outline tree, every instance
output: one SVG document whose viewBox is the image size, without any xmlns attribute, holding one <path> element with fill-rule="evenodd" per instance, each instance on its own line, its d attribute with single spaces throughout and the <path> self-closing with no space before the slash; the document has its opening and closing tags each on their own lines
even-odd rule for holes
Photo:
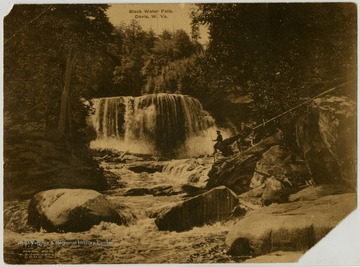
<svg viewBox="0 0 360 267">
<path fill-rule="evenodd" d="M 210 36 L 209 46 L 206 52 L 205 73 L 214 101 L 218 102 L 233 88 L 239 88 L 239 94 L 248 94 L 254 99 L 255 107 L 251 116 L 255 119 L 262 120 L 273 116 L 300 102 L 302 98 L 313 96 L 333 84 L 337 84 L 345 80 L 353 80 L 356 75 L 356 6 L 348 3 L 270 4 L 247 4 L 223 3 L 221 4 L 198 4 L 198 11 L 193 13 L 193 24 L 204 24 L 208 25 Z"/>
<path fill-rule="evenodd" d="M 57 127 L 60 113 L 60 100 L 66 81 L 71 81 L 69 95 L 71 110 L 71 129 L 66 129 L 74 135 L 85 127 L 85 111 L 81 102 L 81 98 L 90 98 L 109 83 L 109 74 L 104 73 L 110 69 L 113 63 L 107 52 L 108 45 L 112 40 L 112 27 L 105 13 L 108 5 L 80 5 L 16 5 L 4 20 L 4 111 L 12 122 L 12 126 L 32 122 L 36 123 L 42 127 L 48 129 Z M 71 72 L 65 75 L 67 69 L 67 61 L 72 52 L 74 56 Z"/>
<path fill-rule="evenodd" d="M 183 30 L 178 30 L 173 34 L 166 30 L 164 30 L 155 41 L 154 46 L 151 50 L 150 56 L 146 58 L 144 66 L 142 70 L 144 77 L 146 77 L 146 83 L 143 89 L 143 93 L 168 92 L 170 93 L 181 92 L 182 77 L 184 76 L 184 72 L 185 66 L 193 65 L 194 60 L 192 58 L 198 50 L 198 43 L 191 42 L 189 35 Z"/>
<path fill-rule="evenodd" d="M 114 82 L 117 87 L 117 95 L 129 95 L 136 96 L 140 95 L 145 82 L 144 81 L 145 77 L 143 76 L 142 69 L 144 67 L 146 56 L 147 58 L 156 41 L 155 35 L 153 31 L 144 31 L 136 20 L 134 20 L 128 25 L 122 25 L 116 28 L 115 33 L 117 37 L 123 41 L 118 46 L 119 64 L 114 68 L 113 78 Z"/>
<path fill-rule="evenodd" d="M 189 35 L 183 30 L 177 30 L 174 35 L 175 56 L 176 59 L 179 59 L 191 56 L 194 52 L 195 48 L 195 46 L 190 39 Z"/>
</svg>

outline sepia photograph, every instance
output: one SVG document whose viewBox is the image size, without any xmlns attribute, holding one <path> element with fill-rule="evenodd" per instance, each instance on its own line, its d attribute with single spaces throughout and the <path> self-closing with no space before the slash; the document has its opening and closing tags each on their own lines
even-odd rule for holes
<svg viewBox="0 0 360 267">
<path fill-rule="evenodd" d="M 3 18 L 3 261 L 8 264 L 198 264 L 295 263 L 337 228 L 357 207 L 357 37 L 357 2 L 257 3 L 169 3 L 101 3 L 14 4 Z"/>
</svg>

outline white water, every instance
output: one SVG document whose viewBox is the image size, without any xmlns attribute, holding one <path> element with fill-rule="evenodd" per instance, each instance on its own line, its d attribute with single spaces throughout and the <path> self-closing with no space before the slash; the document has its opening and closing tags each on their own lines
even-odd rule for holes
<svg viewBox="0 0 360 267">
<path fill-rule="evenodd" d="M 173 160 L 164 165 L 162 172 L 162 175 L 166 175 L 169 182 L 185 184 L 193 184 L 199 187 L 204 187 L 208 178 L 208 172 L 211 170 L 213 158 L 198 158 L 200 159 L 190 158 L 192 159 Z"/>
<path fill-rule="evenodd" d="M 4 244 L 5 250 L 17 253 L 23 248 L 19 244 L 24 241 L 45 243 L 54 242 L 37 249 L 46 249 L 55 253 L 55 259 L 28 259 L 23 263 L 69 263 L 73 264 L 84 263 L 199 263 L 235 262 L 226 253 L 225 236 L 234 222 L 230 221 L 217 223 L 200 227 L 196 227 L 189 231 L 179 233 L 158 230 L 151 215 L 155 214 L 165 208 L 182 202 L 184 194 L 168 196 L 154 196 L 150 195 L 138 196 L 124 196 L 124 192 L 133 188 L 150 187 L 162 185 L 171 185 L 175 188 L 179 188 L 191 180 L 193 185 L 200 186 L 204 184 L 207 177 L 207 172 L 211 166 L 212 158 L 200 158 L 198 159 L 174 160 L 163 163 L 163 171 L 152 173 L 134 173 L 128 169 L 128 164 L 117 164 L 110 161 L 100 161 L 101 165 L 104 169 L 112 172 L 118 176 L 119 185 L 110 190 L 103 192 L 111 204 L 119 211 L 128 215 L 133 214 L 137 218 L 128 226 L 117 225 L 112 223 L 103 222 L 93 227 L 88 231 L 80 233 L 58 233 L 36 232 L 26 226 L 27 207 L 28 201 L 10 203 L 6 203 L 5 210 L 6 217 L 12 218 L 6 225 L 4 235 Z M 13 210 L 19 211 L 16 217 L 12 217 Z M 131 165 L 134 161 L 134 157 L 128 155 Z M 88 245 L 79 245 L 83 241 Z M 135 159 L 137 163 L 142 159 Z"/>
<path fill-rule="evenodd" d="M 214 120 L 202 107 L 199 101 L 189 96 L 174 94 L 165 94 L 147 95 L 139 97 L 116 97 L 93 99 L 94 105 L 95 113 L 92 117 L 92 123 L 97 135 L 97 139 L 90 143 L 92 148 L 110 148 L 133 153 L 151 154 L 158 155 L 170 153 L 173 157 L 182 158 L 210 154 L 213 152 L 213 140 L 217 129 L 215 125 Z"/>
<path fill-rule="evenodd" d="M 233 222 L 221 222 L 196 228 L 182 233 L 161 231 L 156 228 L 154 216 L 164 209 L 182 202 L 185 193 L 181 191 L 182 185 L 187 184 L 199 187 L 205 186 L 213 161 L 213 157 L 203 157 L 203 155 L 212 154 L 216 128 L 213 118 L 205 111 L 196 99 L 181 95 L 158 94 L 133 98 L 126 97 L 103 98 L 94 100 L 95 113 L 92 117 L 92 122 L 98 138 L 91 143 L 92 148 L 126 151 L 138 154 L 167 155 L 167 152 L 178 158 L 194 157 L 163 162 L 152 161 L 162 165 L 162 171 L 153 173 L 135 173 L 128 168 L 132 164 L 146 163 L 144 159 L 138 156 L 125 154 L 126 163 L 115 163 L 99 157 L 98 159 L 104 169 L 116 175 L 116 185 L 103 193 L 116 210 L 129 218 L 130 226 L 124 226 L 103 222 L 82 233 L 48 233 L 44 231 L 38 232 L 26 225 L 28 201 L 10 203 L 6 203 L 6 224 L 4 234 L 4 249 L 16 259 L 13 263 L 135 263 L 200 263 L 233 262 L 233 259 L 226 255 L 225 236 Z M 22 259 L 20 253 L 25 249 L 21 245 L 24 241 L 46 243 L 43 248 L 55 253 L 55 258 L 29 259 Z M 161 186 L 169 186 L 178 194 L 165 196 L 146 195 L 140 196 L 129 196 L 125 194 L 130 190 L 142 188 L 149 189 Z M 228 138 L 227 133 L 223 131 L 223 137 Z"/>
</svg>

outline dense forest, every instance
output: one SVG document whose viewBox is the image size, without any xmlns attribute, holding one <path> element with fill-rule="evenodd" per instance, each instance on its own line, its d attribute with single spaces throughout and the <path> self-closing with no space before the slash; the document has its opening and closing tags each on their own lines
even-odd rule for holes
<svg viewBox="0 0 360 267">
<path fill-rule="evenodd" d="M 206 109 L 212 114 L 220 125 L 231 124 L 237 129 L 242 121 L 261 122 L 333 86 L 350 81 L 356 85 L 356 9 L 353 4 L 321 3 L 311 4 L 197 4 L 192 14 L 192 33 L 188 34 L 183 30 L 170 31 L 166 30 L 159 34 L 144 29 L 134 20 L 128 25 L 112 26 L 106 15 L 107 5 L 16 5 L 4 21 L 4 106 L 5 130 L 21 125 L 34 122 L 45 129 L 61 129 L 61 135 L 82 136 L 86 127 L 85 116 L 88 112 L 84 100 L 102 96 L 129 95 L 135 96 L 161 92 L 187 94 L 198 98 Z M 210 40 L 205 48 L 199 42 L 199 24 L 208 25 Z M 69 104 L 64 104 L 66 97 L 66 91 L 69 97 Z"/>
<path fill-rule="evenodd" d="M 208 23 L 211 38 L 207 52 L 206 61 L 209 89 L 215 99 L 222 99 L 221 95 L 250 95 L 256 107 L 257 119 L 262 119 L 274 116 L 300 102 L 305 98 L 313 96 L 332 85 L 353 79 L 356 75 L 356 10 L 352 4 L 335 4 L 314 3 L 306 4 L 200 4 L 198 13 L 193 14 L 194 23 Z"/>
<path fill-rule="evenodd" d="M 144 14 L 142 22 L 134 20 L 113 26 L 112 6 L 104 4 L 16 4 L 4 20 L 4 144 L 3 148 L 4 188 L 4 259 L 7 264 L 152 263 L 196 263 L 287 262 L 296 261 L 356 208 L 357 168 L 357 8 L 355 3 L 194 3 L 188 17 L 189 30 L 177 29 L 150 30 L 140 24 L 153 18 Z M 336 245 L 342 254 L 352 243 L 339 241 Z M 208 30 L 208 44 L 202 38 L 201 28 Z M 175 4 L 179 11 L 185 4 Z"/>
</svg>

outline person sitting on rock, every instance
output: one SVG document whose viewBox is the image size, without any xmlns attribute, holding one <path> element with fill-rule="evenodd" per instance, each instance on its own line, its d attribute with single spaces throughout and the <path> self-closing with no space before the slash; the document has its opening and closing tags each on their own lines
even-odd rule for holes
<svg viewBox="0 0 360 267">
<path fill-rule="evenodd" d="M 214 145 L 214 154 L 217 153 L 218 148 L 220 151 L 220 147 L 223 140 L 223 138 L 219 130 L 215 131 L 217 132 L 217 138 L 214 140 L 212 141 L 217 142 Z"/>
<path fill-rule="evenodd" d="M 254 141 L 253 134 L 253 130 L 247 126 L 244 122 L 241 122 L 239 132 L 240 130 L 240 135 L 241 135 L 237 142 L 237 144 L 239 151 L 243 151 L 253 145 L 253 139 Z"/>
</svg>

